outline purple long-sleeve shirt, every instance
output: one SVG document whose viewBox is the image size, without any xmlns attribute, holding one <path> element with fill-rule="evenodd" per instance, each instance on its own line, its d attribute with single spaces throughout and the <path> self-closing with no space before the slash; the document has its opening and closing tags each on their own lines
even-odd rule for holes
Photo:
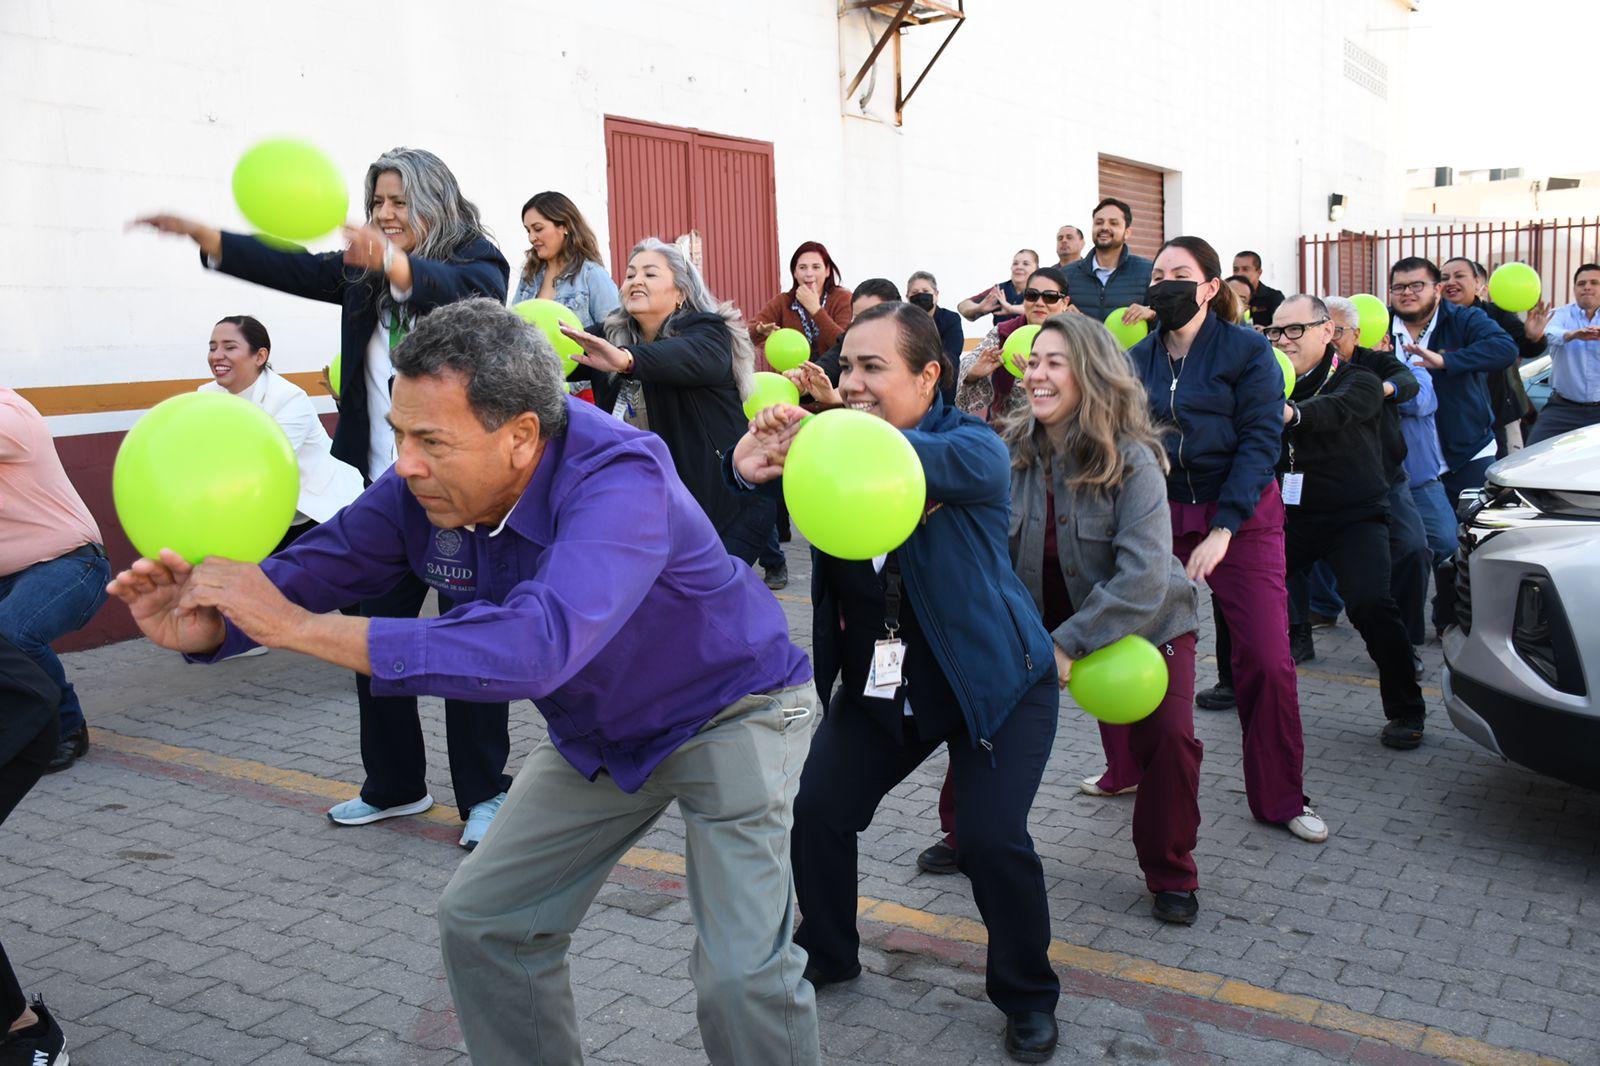
<svg viewBox="0 0 1600 1066">
<path fill-rule="evenodd" d="M 479 701 L 531 699 L 545 716 L 552 741 L 569 763 L 592 780 L 604 769 L 626 793 L 636 791 L 658 764 L 722 708 L 747 695 L 802 684 L 813 676 L 806 655 L 790 641 L 783 611 L 750 567 L 729 556 L 703 511 L 680 482 L 663 442 L 571 398 L 567 433 L 549 442 L 531 482 L 500 528 L 437 529 L 392 468 L 349 506 L 262 565 L 266 575 L 291 601 L 320 614 L 387 592 L 407 569 L 457 603 L 452 611 L 433 619 L 372 618 L 368 639 L 374 695 L 429 695 Z M 232 626 L 213 660 L 245 650 L 254 643 Z"/>
</svg>

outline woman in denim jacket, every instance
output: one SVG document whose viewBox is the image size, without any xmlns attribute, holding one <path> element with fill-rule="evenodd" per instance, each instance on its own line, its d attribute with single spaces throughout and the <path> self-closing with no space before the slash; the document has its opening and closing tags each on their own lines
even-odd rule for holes
<svg viewBox="0 0 1600 1066">
<path fill-rule="evenodd" d="M 607 316 L 619 307 L 619 289 L 602 263 L 597 239 L 574 203 L 558 191 L 537 192 L 523 207 L 522 218 L 530 244 L 512 304 L 536 298 L 555 300 L 574 311 L 586 331 L 595 332 Z"/>
</svg>

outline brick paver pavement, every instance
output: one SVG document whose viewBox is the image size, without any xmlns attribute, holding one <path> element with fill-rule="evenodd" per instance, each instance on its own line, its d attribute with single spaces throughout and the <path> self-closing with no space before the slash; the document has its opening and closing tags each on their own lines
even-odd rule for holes
<svg viewBox="0 0 1600 1066">
<path fill-rule="evenodd" d="M 1063 984 L 1061 1062 L 1229 1063 L 1600 1061 L 1600 796 L 1500 763 L 1457 734 L 1437 706 L 1438 645 L 1426 650 L 1434 718 L 1421 751 L 1395 754 L 1375 742 L 1382 719 L 1372 670 L 1349 626 L 1318 632 L 1319 658 L 1301 673 L 1309 793 L 1334 834 L 1320 847 L 1250 821 L 1242 793 L 1239 732 L 1233 715 L 1196 712 L 1203 743 L 1200 920 L 1190 929 L 1154 922 L 1128 837 L 1129 800 L 1081 797 L 1075 782 L 1101 765 L 1096 730 L 1068 701 L 1032 823 L 1045 869 Z M 360 829 L 335 829 L 319 813 L 361 781 L 354 693 L 344 672 L 284 652 L 203 669 L 134 641 L 67 657 L 97 737 L 90 755 L 69 772 L 44 779 L 0 831 L 0 934 L 29 991 L 42 991 L 66 1024 L 74 1064 L 371 1062 L 415 1064 L 465 1062 L 438 956 L 434 902 L 459 860 L 438 701 L 423 701 L 436 809 L 427 817 Z M 939 755 L 890 795 L 861 843 L 861 895 L 879 903 L 867 914 L 863 979 L 820 994 L 823 1044 L 832 1063 L 1000 1063 L 1000 1016 L 984 998 L 975 909 L 964 878 L 919 874 L 912 858 L 935 837 Z M 669 813 L 610 882 L 574 943 L 572 970 L 590 1059 L 657 1066 L 702 1061 L 686 964 L 693 933 L 680 877 L 681 823 Z M 804 555 L 791 547 L 792 586 L 782 596 L 797 639 L 810 643 Z M 513 769 L 543 734 L 537 714 L 526 702 L 513 708 Z"/>
</svg>

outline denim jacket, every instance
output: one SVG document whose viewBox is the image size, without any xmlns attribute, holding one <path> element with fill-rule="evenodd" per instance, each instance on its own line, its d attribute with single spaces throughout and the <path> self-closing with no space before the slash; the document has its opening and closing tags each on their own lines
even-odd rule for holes
<svg viewBox="0 0 1600 1066">
<path fill-rule="evenodd" d="M 620 306 L 618 287 L 604 267 L 596 261 L 586 261 L 573 278 L 559 277 L 554 282 L 555 300 L 573 311 L 578 317 L 586 330 L 593 331 L 604 322 L 605 317 Z M 536 298 L 542 285 L 547 266 L 542 265 L 530 280 L 520 280 L 512 300 L 513 304 Z"/>
</svg>

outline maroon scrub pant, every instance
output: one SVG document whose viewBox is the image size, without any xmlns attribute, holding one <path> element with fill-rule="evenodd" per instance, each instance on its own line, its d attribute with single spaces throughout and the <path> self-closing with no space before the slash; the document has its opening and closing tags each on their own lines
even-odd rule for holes
<svg viewBox="0 0 1600 1066">
<path fill-rule="evenodd" d="M 1232 664 L 1237 707 L 1244 740 L 1244 770 L 1247 798 L 1252 815 L 1259 821 L 1281 825 L 1300 815 L 1307 801 L 1303 793 L 1303 746 L 1295 670 L 1288 648 L 1282 500 L 1275 482 L 1265 489 L 1254 513 L 1232 537 L 1225 557 L 1207 581 L 1233 636 Z M 1183 563 L 1208 534 L 1217 503 L 1189 504 L 1171 501 L 1174 552 Z M 1124 736 L 1102 726 L 1108 769 L 1099 786 L 1110 792 L 1142 784 L 1139 765 Z"/>
</svg>

